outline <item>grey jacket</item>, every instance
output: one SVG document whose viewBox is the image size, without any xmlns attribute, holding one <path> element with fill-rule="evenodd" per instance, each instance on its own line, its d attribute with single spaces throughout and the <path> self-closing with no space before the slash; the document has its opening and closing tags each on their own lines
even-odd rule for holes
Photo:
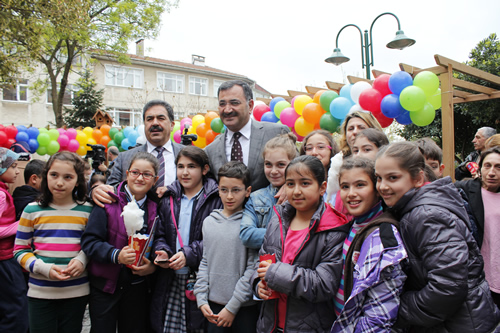
<svg viewBox="0 0 500 333">
<path fill-rule="evenodd" d="M 210 301 L 225 306 L 230 313 L 237 314 L 240 307 L 256 304 L 252 299 L 252 292 L 250 286 L 250 280 L 256 259 L 257 251 L 245 247 L 239 238 L 240 224 L 242 216 L 242 210 L 226 218 L 222 213 L 222 209 L 216 209 L 203 221 L 203 255 L 200 265 L 194 290 L 199 308 Z"/>
<path fill-rule="evenodd" d="M 491 332 L 500 320 L 500 313 L 492 299 L 489 288 L 484 276 L 483 261 L 479 249 L 466 224 L 467 214 L 460 195 L 452 183 L 449 176 L 435 181 L 420 188 L 408 191 L 391 210 L 394 216 L 400 220 L 400 232 L 408 254 L 410 266 L 407 272 L 408 276 L 401 300 L 396 327 L 411 327 L 413 332 Z"/>
</svg>

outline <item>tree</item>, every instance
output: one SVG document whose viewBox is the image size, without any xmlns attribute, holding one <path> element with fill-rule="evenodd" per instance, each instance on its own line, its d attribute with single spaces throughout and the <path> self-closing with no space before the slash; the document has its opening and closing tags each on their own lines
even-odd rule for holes
<svg viewBox="0 0 500 333">
<path fill-rule="evenodd" d="M 112 55 L 122 62 L 127 63 L 129 58 L 124 54 L 127 50 L 129 42 L 141 38 L 154 38 L 158 34 L 161 16 L 164 11 L 177 4 L 177 0 L 22 0 L 0 0 L 2 7 L 0 13 L 3 23 L 0 23 L 0 28 L 4 29 L 0 38 L 0 59 L 11 57 L 19 60 L 20 67 L 11 61 L 8 68 L 1 64 L 0 75 L 23 69 L 30 68 L 33 62 L 41 63 L 48 76 L 47 84 L 52 92 L 52 104 L 57 127 L 63 126 L 63 99 L 74 62 L 78 57 L 82 57 L 91 52 Z M 36 82 L 35 86 L 46 88 L 41 82 Z"/>
<path fill-rule="evenodd" d="M 486 126 L 500 129 L 500 99 L 494 99 L 482 101 L 454 104 L 455 150 L 456 154 L 455 159 L 460 162 L 469 152 L 473 150 L 473 146 L 471 142 L 478 128 Z M 469 53 L 469 60 L 465 62 L 466 65 L 471 66 L 492 74 L 500 76 L 500 42 L 496 34 L 492 33 L 489 37 L 479 42 L 475 48 Z M 419 127 L 413 124 L 405 126 L 400 132 L 401 136 L 408 140 L 419 138 L 426 136 L 434 138 L 441 145 L 442 126 L 441 117 L 441 109 L 436 112 L 436 117 L 432 124 L 425 127 Z M 500 89 L 500 87 L 471 76 L 459 73 L 453 75 L 459 79 L 471 82 L 496 89 Z"/>
<path fill-rule="evenodd" d="M 93 119 L 92 119 L 97 111 L 103 107 L 103 96 L 104 90 L 95 90 L 96 84 L 91 72 L 87 67 L 78 81 L 77 86 L 78 90 L 72 100 L 72 104 L 75 108 L 64 108 L 65 113 L 64 122 L 70 127 L 75 128 L 79 126 L 86 127 L 94 127 L 95 123 Z"/>
</svg>

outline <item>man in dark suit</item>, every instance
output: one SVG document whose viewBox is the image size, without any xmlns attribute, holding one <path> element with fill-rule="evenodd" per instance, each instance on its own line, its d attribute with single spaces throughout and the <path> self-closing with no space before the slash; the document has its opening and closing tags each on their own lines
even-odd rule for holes
<svg viewBox="0 0 500 333">
<path fill-rule="evenodd" d="M 220 118 L 227 128 L 226 132 L 216 137 L 214 141 L 208 146 L 205 149 L 210 161 L 210 168 L 216 176 L 220 167 L 229 161 L 236 159 L 242 161 L 250 169 L 252 192 L 264 187 L 269 184 L 264 174 L 262 151 L 267 141 L 276 136 L 290 131 L 288 127 L 272 123 L 258 122 L 249 118 L 254 105 L 252 90 L 246 82 L 238 80 L 224 82 L 219 88 L 218 93 Z M 238 149 L 234 149 L 237 140 Z"/>
<path fill-rule="evenodd" d="M 145 127 L 145 133 L 147 141 L 144 145 L 135 148 L 121 153 L 114 161 L 113 167 L 110 175 L 107 180 L 107 185 L 101 185 L 95 188 L 92 192 L 92 199 L 98 205 L 111 202 L 111 198 L 107 192 L 114 191 L 114 187 L 126 178 L 126 172 L 134 155 L 138 152 L 148 152 L 159 158 L 163 157 L 164 161 L 164 176 L 157 181 L 163 186 L 157 186 L 156 190 L 160 198 L 166 190 L 166 186 L 170 184 L 176 179 L 175 166 L 175 158 L 183 146 L 170 140 L 170 134 L 174 125 L 174 115 L 172 106 L 163 100 L 152 100 L 145 105 L 143 109 L 143 119 Z"/>
</svg>

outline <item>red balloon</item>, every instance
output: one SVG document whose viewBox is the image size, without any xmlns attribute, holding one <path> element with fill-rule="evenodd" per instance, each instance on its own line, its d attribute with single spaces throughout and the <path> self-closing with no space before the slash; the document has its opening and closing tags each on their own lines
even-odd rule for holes
<svg viewBox="0 0 500 333">
<path fill-rule="evenodd" d="M 7 148 L 9 148 L 16 142 L 15 138 L 10 138 L 7 140 L 7 144 L 3 147 Z"/>
<path fill-rule="evenodd" d="M 9 139 L 15 139 L 16 136 L 18 131 L 16 127 L 14 125 L 10 125 L 5 127 L 4 131 Z"/>
<path fill-rule="evenodd" d="M 211 129 L 209 130 L 207 130 L 205 136 L 207 146 L 208 145 L 213 142 L 213 141 L 218 133 L 213 132 Z"/>
<path fill-rule="evenodd" d="M 359 105 L 365 110 L 372 111 L 370 112 L 375 113 L 380 112 L 380 104 L 382 100 L 383 96 L 382 95 L 378 90 L 371 88 L 365 90 L 360 94 L 359 99 Z"/>
<path fill-rule="evenodd" d="M 8 138 L 7 134 L 3 131 L 0 131 L 0 146 L 4 146 L 7 142 Z"/>
<path fill-rule="evenodd" d="M 254 117 L 257 121 L 261 121 L 262 115 L 267 112 L 271 111 L 270 107 L 264 104 L 259 104 L 253 108 L 253 113 Z"/>
<path fill-rule="evenodd" d="M 377 90 L 381 93 L 383 97 L 387 95 L 392 93 L 389 87 L 389 80 L 391 76 L 388 74 L 382 74 L 382 75 L 376 78 L 373 83 L 373 88 Z"/>
<path fill-rule="evenodd" d="M 395 118 L 390 118 L 385 116 L 382 112 L 377 112 L 379 113 L 373 113 L 374 117 L 377 119 L 383 129 L 391 125 L 394 119 Z"/>
</svg>

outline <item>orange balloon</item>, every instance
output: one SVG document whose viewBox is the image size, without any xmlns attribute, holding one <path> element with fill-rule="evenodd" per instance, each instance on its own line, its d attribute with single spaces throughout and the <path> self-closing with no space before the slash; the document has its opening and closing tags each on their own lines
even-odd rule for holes
<svg viewBox="0 0 500 333">
<path fill-rule="evenodd" d="M 209 127 L 210 127 L 212 120 L 216 118 L 219 118 L 219 116 L 216 112 L 212 111 L 210 111 L 206 113 L 205 118 L 205 124 Z"/>
<path fill-rule="evenodd" d="M 294 128 L 297 133 L 297 134 L 303 137 L 304 137 L 312 131 L 314 130 L 314 125 L 310 123 L 309 123 L 302 117 L 300 117 L 296 120 Z"/>
<path fill-rule="evenodd" d="M 205 137 L 206 136 L 207 128 L 206 123 L 202 123 L 197 126 L 196 131 L 197 135 L 201 137 Z"/>
<path fill-rule="evenodd" d="M 308 123 L 315 124 L 319 123 L 321 117 L 324 113 L 324 112 L 320 105 L 316 103 L 310 103 L 306 105 L 305 106 L 302 112 L 303 119 L 304 118 Z"/>
<path fill-rule="evenodd" d="M 321 129 L 319 121 L 318 123 L 314 124 L 314 130 L 318 130 Z"/>
<path fill-rule="evenodd" d="M 107 147 L 108 143 L 112 140 L 111 139 L 109 136 L 105 135 L 100 139 L 100 144 L 106 147 Z"/>
<path fill-rule="evenodd" d="M 216 133 L 211 130 L 207 130 L 205 136 L 207 146 L 208 145 L 213 142 L 213 141 L 218 133 Z"/>
<path fill-rule="evenodd" d="M 318 90 L 320 91 L 316 92 L 313 98 L 313 102 L 319 104 L 320 104 L 320 99 L 321 95 L 327 90 Z"/>
<path fill-rule="evenodd" d="M 94 138 L 96 142 L 100 142 L 101 138 L 102 138 L 103 134 L 99 129 L 94 129 L 94 131 L 92 133 L 92 138 Z"/>
<path fill-rule="evenodd" d="M 112 128 L 109 125 L 105 124 L 100 127 L 100 131 L 104 134 L 102 135 L 108 136 L 109 130 Z"/>
</svg>

